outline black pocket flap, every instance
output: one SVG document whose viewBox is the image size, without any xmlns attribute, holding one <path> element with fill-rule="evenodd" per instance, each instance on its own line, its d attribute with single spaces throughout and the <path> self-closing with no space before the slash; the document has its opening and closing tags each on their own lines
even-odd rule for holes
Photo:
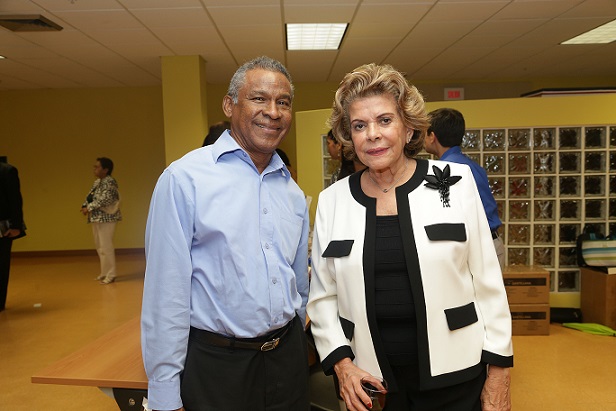
<svg viewBox="0 0 616 411">
<path fill-rule="evenodd" d="M 321 257 L 342 257 L 347 256 L 350 254 L 354 240 L 335 240 L 330 242 L 326 249 L 325 249 Z"/>
<path fill-rule="evenodd" d="M 467 241 L 465 226 L 463 223 L 441 223 L 439 224 L 430 225 L 425 227 L 426 233 L 428 237 L 431 241 Z"/>
<path fill-rule="evenodd" d="M 449 328 L 451 331 L 465 327 L 478 321 L 477 314 L 474 305 L 474 301 L 466 305 L 445 310 L 445 313 L 447 320 Z"/>
<path fill-rule="evenodd" d="M 349 341 L 352 340 L 354 332 L 354 323 L 342 317 L 339 317 L 340 322 L 345 336 Z"/>
</svg>

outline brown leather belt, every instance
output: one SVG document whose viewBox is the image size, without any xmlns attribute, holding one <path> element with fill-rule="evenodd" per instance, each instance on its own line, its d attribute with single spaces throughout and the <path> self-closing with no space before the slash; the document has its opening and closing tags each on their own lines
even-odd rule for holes
<svg viewBox="0 0 616 411">
<path fill-rule="evenodd" d="M 294 320 L 291 320 L 283 327 L 274 331 L 268 335 L 252 339 L 238 339 L 191 327 L 191 335 L 209 345 L 223 347 L 256 350 L 266 352 L 277 348 L 283 340 L 292 326 Z"/>
</svg>

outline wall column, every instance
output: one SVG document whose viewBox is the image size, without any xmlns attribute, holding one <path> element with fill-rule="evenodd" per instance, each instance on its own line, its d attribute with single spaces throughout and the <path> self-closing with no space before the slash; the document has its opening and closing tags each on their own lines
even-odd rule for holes
<svg viewBox="0 0 616 411">
<path fill-rule="evenodd" d="M 161 60 L 162 70 L 162 91 L 164 126 L 165 154 L 166 165 L 179 158 L 188 152 L 201 146 L 208 131 L 206 74 L 205 61 L 199 56 L 162 56 Z"/>
</svg>

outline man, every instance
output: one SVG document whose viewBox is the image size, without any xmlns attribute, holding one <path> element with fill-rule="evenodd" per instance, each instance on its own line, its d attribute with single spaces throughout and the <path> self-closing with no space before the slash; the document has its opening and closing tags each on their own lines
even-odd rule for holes
<svg viewBox="0 0 616 411">
<path fill-rule="evenodd" d="M 11 255 L 11 251 L 13 240 L 25 236 L 22 206 L 22 197 L 20 191 L 20 184 L 17 168 L 7 163 L 7 157 L 3 155 L 0 159 L 0 311 L 5 310 L 8 287 Z"/>
<path fill-rule="evenodd" d="M 498 214 L 497 205 L 490 188 L 486 171 L 478 164 L 463 153 L 460 146 L 465 132 L 465 120 L 461 112 L 451 108 L 440 108 L 429 113 L 430 125 L 425 142 L 425 151 L 436 156 L 441 160 L 464 164 L 466 164 L 471 168 L 489 224 L 501 269 L 505 266 L 505 248 L 502 239 L 498 233 L 498 229 L 502 224 Z"/>
<path fill-rule="evenodd" d="M 171 164 L 160 177 L 153 194 L 146 230 L 146 272 L 142 312 L 142 353 L 149 382 L 148 407 L 157 410 L 215 411 L 236 410 L 308 410 L 308 367 L 304 325 L 308 288 L 307 257 L 309 222 L 305 198 L 275 150 L 291 126 L 293 90 L 290 75 L 282 64 L 267 57 L 260 57 L 242 65 L 234 74 L 223 102 L 223 111 L 230 119 L 231 126 L 214 144 L 193 151 Z"/>
</svg>

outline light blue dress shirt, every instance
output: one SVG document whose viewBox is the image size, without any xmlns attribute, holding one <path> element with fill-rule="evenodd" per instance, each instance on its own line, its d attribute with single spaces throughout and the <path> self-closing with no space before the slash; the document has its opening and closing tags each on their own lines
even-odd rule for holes
<svg viewBox="0 0 616 411">
<path fill-rule="evenodd" d="M 462 152 L 460 146 L 455 146 L 448 149 L 440 158 L 440 160 L 469 165 L 477 186 L 480 197 L 488 220 L 489 226 L 491 231 L 494 231 L 500 227 L 502 223 L 498 215 L 498 211 L 497 204 L 492 193 L 489 183 L 487 173 L 483 167 L 464 154 Z"/>
<path fill-rule="evenodd" d="M 265 170 L 260 174 L 249 156 L 226 131 L 215 144 L 192 151 L 170 165 L 160 176 L 152 197 L 146 229 L 145 245 L 147 262 L 141 320 L 143 360 L 149 381 L 149 408 L 166 410 L 181 408 L 179 376 L 185 361 L 190 326 L 237 338 L 251 338 L 266 334 L 283 326 L 297 315 L 305 322 L 305 307 L 308 295 L 308 242 L 309 220 L 305 197 L 276 153 Z"/>
</svg>

